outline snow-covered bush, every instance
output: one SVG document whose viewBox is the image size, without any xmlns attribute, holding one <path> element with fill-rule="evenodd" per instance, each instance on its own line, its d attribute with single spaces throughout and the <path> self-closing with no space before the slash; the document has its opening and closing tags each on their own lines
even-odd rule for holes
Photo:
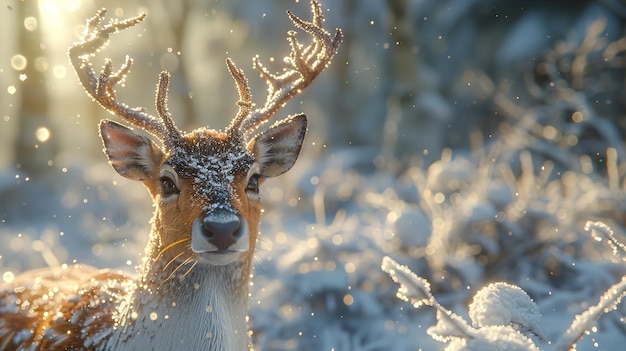
<svg viewBox="0 0 626 351">
<path fill-rule="evenodd" d="M 394 281 L 400 285 L 396 296 L 406 301 L 410 301 L 415 308 L 424 305 L 436 308 L 437 323 L 428 329 L 427 333 L 436 340 L 448 344 L 446 351 L 458 350 L 473 351 L 504 350 L 524 350 L 535 351 L 540 350 L 533 341 L 533 337 L 542 336 L 543 332 L 538 308 L 525 292 L 518 287 L 504 283 L 494 283 L 480 290 L 475 296 L 469 308 L 469 313 L 473 326 L 470 326 L 466 320 L 444 307 L 435 299 L 430 290 L 430 284 L 424 279 L 416 275 L 405 266 L 400 265 L 388 257 L 384 257 L 382 263 L 382 270 L 389 274 Z"/>
<path fill-rule="evenodd" d="M 458 315 L 442 306 L 431 293 L 430 285 L 427 280 L 414 274 L 411 270 L 384 256 L 382 263 L 382 270 L 390 275 L 393 281 L 400 285 L 396 295 L 401 299 L 410 302 L 416 308 L 425 305 L 436 309 L 436 324 L 428 329 L 427 333 L 434 339 L 447 344 L 446 351 L 526 350 L 531 351 L 546 350 L 565 351 L 577 348 L 576 344 L 583 334 L 591 330 L 597 318 L 615 308 L 626 294 L 626 276 L 618 283 L 612 286 L 601 296 L 598 304 L 589 308 L 584 312 L 576 316 L 571 324 L 554 345 L 547 340 L 544 327 L 538 307 L 532 299 L 518 286 L 500 282 L 491 284 L 478 291 L 469 307 L 469 315 L 472 325 Z M 588 225 L 594 231 L 602 231 L 606 234 L 610 233 L 609 227 L 599 221 Z"/>
</svg>

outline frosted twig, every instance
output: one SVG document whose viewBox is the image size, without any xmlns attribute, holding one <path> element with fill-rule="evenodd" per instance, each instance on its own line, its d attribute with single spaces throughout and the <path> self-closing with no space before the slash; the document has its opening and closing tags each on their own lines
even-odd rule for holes
<svg viewBox="0 0 626 351">
<path fill-rule="evenodd" d="M 430 283 L 425 279 L 418 276 L 407 267 L 399 264 L 389 257 L 385 256 L 382 262 L 382 270 L 390 275 L 393 280 L 401 286 L 397 292 L 397 297 L 405 301 L 410 301 L 413 307 L 417 308 L 423 305 L 433 306 L 437 311 L 437 324 L 428 329 L 428 333 L 435 339 L 442 342 L 446 342 L 452 338 L 457 338 L 472 339 L 475 330 L 462 318 L 438 303 L 430 291 Z"/>
<path fill-rule="evenodd" d="M 430 290 L 430 285 L 427 280 L 418 276 L 407 267 L 399 264 L 389 257 L 385 256 L 383 259 L 381 268 L 385 272 L 389 274 L 393 281 L 400 285 L 398 290 L 396 296 L 404 301 L 410 301 L 413 307 L 417 308 L 423 305 L 433 306 L 436 302 Z"/>
<path fill-rule="evenodd" d="M 626 252 L 626 245 L 620 241 L 616 238 L 613 231 L 609 226 L 602 222 L 598 221 L 596 222 L 588 221 L 585 226 L 585 230 L 590 231 L 592 236 L 595 240 L 600 241 L 606 240 L 607 244 L 612 248 L 614 255 L 618 255 L 618 251 L 622 250 L 622 254 Z"/>
<path fill-rule="evenodd" d="M 567 331 L 556 344 L 555 350 L 560 351 L 566 351 L 574 349 L 577 342 L 581 337 L 585 331 L 591 329 L 596 319 L 607 312 L 616 308 L 626 294 L 626 276 L 624 276 L 620 282 L 610 287 L 600 298 L 598 304 L 588 309 L 575 317 Z"/>
</svg>

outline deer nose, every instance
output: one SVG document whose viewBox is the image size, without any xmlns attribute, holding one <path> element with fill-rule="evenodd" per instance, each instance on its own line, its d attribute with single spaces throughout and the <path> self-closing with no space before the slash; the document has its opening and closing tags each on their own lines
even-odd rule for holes
<svg viewBox="0 0 626 351">
<path fill-rule="evenodd" d="M 241 235 L 240 230 L 241 226 L 241 222 L 238 215 L 229 211 L 222 211 L 208 214 L 202 219 L 202 234 L 207 238 L 208 242 L 215 246 L 219 250 L 228 250 L 238 239 Z"/>
</svg>

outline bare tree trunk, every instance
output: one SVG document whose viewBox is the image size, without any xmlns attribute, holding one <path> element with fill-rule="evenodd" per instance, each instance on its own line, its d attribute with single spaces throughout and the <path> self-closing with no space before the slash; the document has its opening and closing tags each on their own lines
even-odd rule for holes
<svg viewBox="0 0 626 351">
<path fill-rule="evenodd" d="M 385 139 L 383 143 L 383 155 L 393 153 L 401 161 L 405 161 L 417 155 L 423 156 L 424 163 L 428 164 L 438 158 L 443 147 L 444 134 L 446 119 L 428 107 L 440 100 L 439 96 L 431 92 L 425 93 L 422 89 L 419 75 L 418 44 L 416 40 L 413 27 L 415 20 L 407 0 L 387 0 L 389 11 L 389 25 L 388 30 L 391 35 L 389 54 L 387 64 L 390 80 L 390 86 L 387 102 L 387 119 L 385 127 Z M 427 102 L 428 98 L 435 101 Z"/>
<path fill-rule="evenodd" d="M 413 49 L 418 46 L 413 41 L 411 17 L 407 7 L 407 0 L 388 0 L 389 13 L 390 17 L 389 26 L 388 30 L 391 35 L 390 46 L 390 67 L 393 79 L 392 94 L 396 95 L 401 100 L 409 102 L 414 99 L 418 92 L 418 72 L 416 51 Z"/>
<path fill-rule="evenodd" d="M 18 90 L 20 95 L 19 108 L 20 108 L 18 134 L 14 156 L 14 162 L 17 167 L 23 170 L 31 177 L 37 177 L 47 172 L 51 165 L 58 149 L 49 117 L 49 97 L 46 89 L 44 72 L 35 68 L 35 59 L 46 56 L 45 45 L 41 40 L 40 19 L 38 1 L 24 1 L 17 4 L 18 24 L 16 30 L 18 34 L 18 52 L 26 58 L 26 66 L 20 73 L 20 82 Z"/>
<path fill-rule="evenodd" d="M 345 65 L 345 63 L 350 61 L 350 55 L 353 48 L 353 32 L 352 19 L 347 15 L 343 27 L 344 37 L 342 46 L 338 52 L 335 65 L 334 64 L 337 73 L 335 77 L 335 88 L 337 91 L 331 101 L 331 107 L 328 113 L 336 116 L 340 116 L 342 123 L 333 123 L 328 120 L 327 133 L 329 136 L 326 142 L 330 144 L 347 141 L 360 144 L 364 143 L 363 139 L 367 139 L 367 135 L 359 135 L 359 131 L 355 128 L 356 122 L 354 107 L 346 102 L 348 92 L 345 84 L 350 81 L 350 75 L 349 70 L 344 67 L 337 69 L 336 66 Z M 343 14 L 349 14 L 354 13 L 354 9 L 356 5 L 356 0 L 346 0 L 343 4 Z"/>
<path fill-rule="evenodd" d="M 193 7 L 189 0 L 181 0 L 174 2 L 160 0 L 152 2 L 157 10 L 158 9 L 158 16 L 162 19 L 152 30 L 162 35 L 166 34 L 167 41 L 172 41 L 171 48 L 174 55 L 183 49 L 187 38 L 188 19 L 190 11 L 193 11 Z M 180 126 L 185 127 L 193 126 L 198 122 L 193 102 L 190 97 L 191 89 L 189 82 L 190 78 L 187 66 L 183 61 L 182 57 L 178 56 L 178 62 L 172 75 L 172 80 L 170 90 L 170 102 L 172 105 L 177 104 L 180 108 L 180 116 L 177 116 L 177 122 Z M 171 67 L 161 67 L 165 69 L 171 70 Z M 163 45 L 162 39 L 158 42 Z M 163 33 L 168 30 L 171 33 Z M 167 22 L 167 26 L 162 25 Z M 171 102 L 176 99 L 176 103 Z"/>
<path fill-rule="evenodd" d="M 417 58 L 413 50 L 417 43 L 412 43 L 410 16 L 407 12 L 407 0 L 388 0 L 389 16 L 390 49 L 387 65 L 391 82 L 387 104 L 387 118 L 385 126 L 385 137 L 383 141 L 383 156 L 389 156 L 393 154 L 401 159 L 403 155 L 417 153 L 416 147 L 418 128 L 417 124 L 421 124 L 420 117 L 415 114 L 415 101 L 418 93 Z"/>
</svg>

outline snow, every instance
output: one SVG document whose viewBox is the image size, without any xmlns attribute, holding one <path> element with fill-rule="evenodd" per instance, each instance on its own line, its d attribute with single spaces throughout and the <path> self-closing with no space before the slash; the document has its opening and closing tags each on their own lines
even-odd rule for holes
<svg viewBox="0 0 626 351">
<path fill-rule="evenodd" d="M 285 115 L 305 111 L 311 123 L 300 159 L 288 173 L 264 183 L 261 192 L 264 209 L 256 253 L 249 305 L 250 326 L 256 350 L 567 350 L 575 343 L 577 351 L 623 349 L 626 309 L 623 300 L 626 274 L 624 213 L 626 209 L 623 127 L 623 72 L 618 44 L 610 56 L 603 49 L 622 34 L 620 16 L 598 3 L 567 7 L 534 2 L 524 9 L 494 1 L 453 0 L 408 2 L 406 14 L 415 46 L 418 96 L 389 96 L 395 87 L 387 72 L 394 46 L 389 37 L 389 13 L 384 1 L 323 2 L 328 28 L 343 27 L 347 35 L 336 62 L 303 94 L 281 112 Z M 50 130 L 63 148 L 46 175 L 30 178 L 9 159 L 19 114 L 15 95 L 1 95 L 0 156 L 0 278 L 7 283 L 29 269 L 75 262 L 133 272 L 140 262 L 152 212 L 151 202 L 144 188 L 115 174 L 101 153 L 95 124 L 105 113 L 94 113 L 73 75 L 49 81 L 56 105 L 50 113 L 58 128 Z M 179 72 L 172 72 L 171 111 L 178 125 L 185 126 L 182 103 L 199 112 L 194 124 L 224 127 L 236 111 L 236 92 L 224 66 L 225 51 L 237 62 L 246 62 L 255 54 L 268 58 L 286 51 L 284 3 L 260 1 L 258 6 L 242 6 L 243 1 L 213 2 L 189 15 L 190 41 L 181 47 L 180 63 L 188 66 L 191 92 L 182 91 Z M 141 49 L 130 77 L 117 93 L 130 104 L 151 105 L 161 50 L 154 43 L 168 42 L 170 35 L 154 35 L 155 26 L 141 24 L 141 34 L 133 33 L 106 48 L 116 62 L 131 49 Z M 224 187 L 243 152 L 225 158 L 187 159 L 182 151 L 179 164 L 205 165 L 198 188 Z M 405 118 L 421 126 L 424 112 L 441 125 L 431 137 L 441 143 L 418 149 L 413 142 L 421 135 L 412 129 L 391 130 L 399 136 L 397 145 L 382 145 L 387 120 Z M 74 40 L 72 28 L 64 27 L 48 34 L 47 52 L 60 58 L 49 67 L 65 65 L 67 44 Z M 91 9 L 75 10 L 57 18 L 76 26 Z M 588 63 L 593 71 L 583 71 L 576 86 L 571 69 L 575 60 Z M 0 85 L 22 88 L 11 79 L 14 69 L 0 67 Z M 608 28 L 592 38 L 587 26 L 604 17 Z M 389 116 L 389 100 L 404 102 L 405 116 Z M 149 19 L 178 14 L 148 5 Z M 254 95 L 262 96 L 265 86 L 249 74 Z M 296 15 L 307 12 L 307 0 L 292 4 Z M 581 42 L 588 42 L 589 56 L 580 56 Z M 125 14 L 136 13 L 138 5 L 122 6 Z M 16 51 L 8 44 L 7 56 Z"/>
<path fill-rule="evenodd" d="M 192 178 L 195 180 L 194 189 L 198 194 L 197 198 L 204 199 L 206 203 L 204 211 L 209 212 L 217 207 L 223 206 L 230 207 L 228 195 L 233 197 L 235 193 L 231 185 L 236 175 L 246 171 L 250 168 L 254 161 L 239 140 L 232 140 L 225 135 L 205 128 L 200 128 L 184 136 L 171 152 L 168 164 L 173 167 L 180 176 Z"/>
<path fill-rule="evenodd" d="M 480 290 L 475 296 L 469 307 L 469 314 L 472 321 L 473 327 L 468 324 L 462 317 L 448 310 L 437 302 L 430 290 L 430 285 L 427 280 L 414 274 L 406 266 L 402 266 L 388 257 L 384 257 L 382 263 L 382 270 L 389 274 L 394 281 L 400 285 L 397 295 L 400 299 L 411 302 L 413 307 L 430 306 L 435 307 L 437 323 L 428 329 L 427 333 L 434 339 L 443 343 L 447 343 L 445 350 L 464 350 L 468 351 L 509 349 L 514 350 L 539 350 L 532 340 L 532 334 L 541 336 L 543 328 L 541 324 L 538 308 L 525 292 L 518 287 L 504 283 L 494 283 Z"/>
<path fill-rule="evenodd" d="M 618 283 L 609 288 L 598 303 L 575 317 L 571 325 L 554 345 L 546 338 L 546 330 L 538 307 L 525 291 L 517 286 L 501 282 L 490 284 L 477 292 L 469 306 L 469 316 L 472 322 L 472 327 L 461 317 L 445 308 L 437 302 L 430 289 L 430 283 L 425 279 L 416 275 L 405 266 L 400 265 L 387 256 L 382 259 L 382 269 L 400 286 L 396 296 L 405 301 L 410 301 L 415 309 L 424 305 L 435 307 L 437 323 L 426 331 L 435 340 L 447 344 L 445 351 L 456 350 L 531 350 L 538 351 L 543 349 L 565 351 L 575 347 L 582 334 L 590 331 L 600 316 L 616 309 L 626 293 L 626 276 Z M 587 223 L 587 227 L 607 233 L 611 232 L 610 228 L 601 222 Z M 533 339 L 545 345 L 540 348 Z"/>
<path fill-rule="evenodd" d="M 465 209 L 476 208 L 476 199 L 491 193 L 492 186 L 475 185 L 470 187 L 472 196 L 457 198 L 455 204 L 444 202 L 438 208 L 424 207 L 402 200 L 404 194 L 390 190 L 390 179 L 364 173 L 352 185 L 354 189 L 347 206 L 343 205 L 347 199 L 339 192 L 325 191 L 321 208 L 303 200 L 299 206 L 285 208 L 269 194 L 282 185 L 280 181 L 267 181 L 263 190 L 266 206 L 258 246 L 250 305 L 250 315 L 255 343 L 262 349 L 385 349 L 385 345 L 396 345 L 400 351 L 413 349 L 486 350 L 507 348 L 521 350 L 560 350 L 555 347 L 578 339 L 569 335 L 584 334 L 579 350 L 586 350 L 587 331 L 606 348 L 619 338 L 619 327 L 611 327 L 620 311 L 619 300 L 623 294 L 625 282 L 610 288 L 619 278 L 619 256 L 610 255 L 612 247 L 603 245 L 622 241 L 617 232 L 603 222 L 590 222 L 578 228 L 576 240 L 592 246 L 585 259 L 574 257 L 565 250 L 550 245 L 539 257 L 521 256 L 523 246 L 504 247 L 499 240 L 514 240 L 508 235 L 501 239 L 488 235 L 488 228 L 484 227 L 470 235 L 466 232 L 477 224 L 490 223 L 492 219 Z M 116 231 L 118 220 L 96 222 L 108 231 L 113 244 L 76 240 L 62 242 L 61 248 L 80 262 L 99 262 L 99 266 L 120 267 L 127 260 L 136 261 L 142 247 L 141 236 L 124 240 L 120 247 L 118 236 L 128 236 L 133 227 L 147 227 L 150 208 L 138 206 L 138 214 L 126 214 L 135 224 Z M 510 270 L 499 274 L 500 278 L 509 277 L 509 283 L 485 283 L 485 266 L 467 254 L 480 245 L 487 254 L 497 256 L 505 252 L 518 258 Z M 127 190 L 128 184 L 122 183 L 106 191 L 131 204 L 145 204 L 148 200 L 140 188 Z M 537 261 L 561 270 L 563 288 L 549 283 L 537 268 Z M 538 195 L 525 204 L 549 219 L 553 210 L 545 209 L 551 203 Z M 427 252 L 435 239 L 441 240 L 440 247 L 449 250 L 439 253 L 443 270 L 439 271 L 427 262 L 436 262 Z M 432 230 L 431 223 L 441 225 L 439 217 L 452 210 L 447 237 L 436 237 L 444 233 Z M 29 247 L 40 238 L 34 229 L 29 237 L 15 238 L 10 247 Z M 112 203 L 94 200 L 78 207 L 74 214 L 87 213 L 94 207 L 110 207 Z M 397 300 L 390 282 L 394 280 L 402 285 L 397 296 L 421 308 L 415 313 L 408 313 L 409 305 Z M 3 262 L 19 262 L 26 257 L 19 251 L 3 250 Z M 497 223 L 518 226 L 520 239 L 528 226 L 526 222 L 513 222 L 510 215 Z M 580 175 L 575 183 L 591 189 L 604 186 Z M 321 177 L 328 190 L 346 180 L 341 177 Z M 499 201 L 498 212 L 519 206 L 519 196 L 513 201 Z M 467 185 L 457 185 L 464 191 L 473 181 L 474 170 L 467 170 L 458 177 L 466 177 Z M 30 267 L 40 265 L 41 251 L 32 250 Z M 376 273 L 382 260 L 382 269 L 392 275 L 392 280 Z M 607 288 L 608 292 L 596 307 L 587 310 Z M 101 256 L 89 258 L 92 246 L 100 248 Z M 415 177 L 416 188 L 420 189 L 428 177 Z M 515 189 L 513 184 L 500 181 L 494 187 Z M 80 228 L 68 229 L 70 222 L 59 227 L 67 233 L 78 232 Z M 309 179 L 309 175 L 296 167 L 294 176 Z M 552 243 L 554 234 L 546 229 L 542 234 Z M 575 202 L 562 202 L 564 208 L 577 209 Z M 328 211 L 323 204 L 335 204 L 340 210 Z M 94 221 L 80 221 L 78 226 L 91 226 Z M 318 167 L 329 171 L 333 168 L 322 162 Z M 19 228 L 20 222 L 11 220 L 11 228 Z M 473 301 L 465 310 L 461 304 L 465 300 Z M 316 223 L 314 218 L 328 218 L 326 222 Z M 567 320 L 580 320 L 569 327 Z M 323 211 L 325 216 L 313 215 L 315 211 Z M 429 305 L 438 311 L 427 313 Z M 108 167 L 100 170 L 114 174 Z M 101 172 L 89 171 L 101 178 Z M 469 240 L 468 248 L 460 240 Z M 23 269 L 7 268 L 16 273 Z M 562 239 L 572 236 L 562 233 Z"/>
<path fill-rule="evenodd" d="M 522 289 L 516 286 L 501 282 L 490 284 L 477 292 L 469 306 L 469 314 L 473 326 L 479 328 L 491 326 L 517 326 L 524 331 L 538 335 L 543 339 L 547 338 L 543 334 L 544 327 L 541 320 L 541 316 L 538 307 Z"/>
</svg>

